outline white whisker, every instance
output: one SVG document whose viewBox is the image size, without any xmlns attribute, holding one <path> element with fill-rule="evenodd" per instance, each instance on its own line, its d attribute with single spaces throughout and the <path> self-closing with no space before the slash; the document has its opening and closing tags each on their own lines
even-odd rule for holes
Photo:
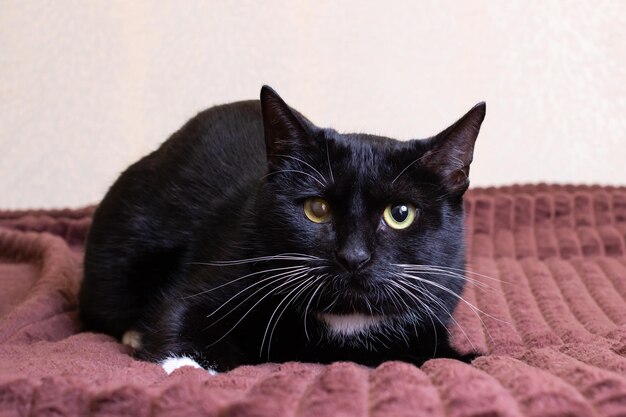
<svg viewBox="0 0 626 417">
<path fill-rule="evenodd" d="M 483 311 L 466 300 L 461 295 L 457 294 L 448 288 L 438 283 L 417 276 L 404 273 L 399 274 L 405 278 L 413 279 L 438 288 L 448 293 L 457 298 L 461 301 L 468 305 L 471 309 L 481 313 L 486 316 L 498 321 L 508 324 L 510 323 L 495 317 Z"/>
<path fill-rule="evenodd" d="M 434 317 L 440 322 L 444 329 L 448 329 L 447 328 L 440 318 L 435 314 L 430 306 L 422 301 L 422 300 L 403 286 L 404 281 L 392 282 L 395 284 L 406 294 L 410 297 L 415 300 L 420 304 L 422 308 L 425 308 L 433 328 L 434 338 L 434 345 L 433 358 L 436 357 L 437 348 L 438 344 L 438 336 L 436 327 L 432 317 Z"/>
<path fill-rule="evenodd" d="M 462 281 L 466 281 L 473 284 L 482 289 L 486 289 L 497 290 L 497 289 L 491 286 L 473 278 L 464 276 L 464 275 L 455 272 L 437 268 L 429 267 L 423 267 L 418 268 L 416 267 L 414 268 L 403 268 L 405 272 L 418 273 L 425 273 L 433 275 L 445 276 L 450 278 L 454 278 Z"/>
<path fill-rule="evenodd" d="M 270 280 L 270 282 L 259 288 L 224 314 L 218 319 L 212 322 L 207 328 L 211 327 L 229 315 L 246 302 L 264 289 L 276 283 L 275 281 L 288 280 L 282 284 L 286 285 L 298 279 L 307 272 L 299 271 L 294 273 L 295 272 L 284 273 L 279 277 L 274 276 L 266 278 L 263 280 L 251 285 L 240 291 L 207 316 L 208 319 L 214 315 L 231 301 L 246 291 L 263 282 Z M 281 284 L 278 288 L 282 288 Z M 273 293 L 276 290 L 272 290 Z"/>
<path fill-rule="evenodd" d="M 299 170 L 276 170 L 278 171 L 273 171 L 260 178 L 263 179 L 275 174 L 289 172 L 299 173 L 307 176 L 311 178 L 321 185 L 323 187 L 325 187 L 325 184 L 319 180 L 319 179 L 312 175 L 303 171 Z"/>
<path fill-rule="evenodd" d="M 328 282 L 325 283 L 317 286 L 317 288 L 313 292 L 308 302 L 305 307 L 304 312 L 304 325 L 305 335 L 307 339 L 307 341 L 310 341 L 307 328 L 307 316 L 309 309 L 310 306 L 315 296 L 319 290 L 327 286 Z M 328 274 L 323 274 L 322 277 L 328 276 Z"/>
<path fill-rule="evenodd" d="M 296 157 L 288 155 L 276 154 L 272 155 L 274 156 L 288 158 L 295 160 L 308 166 L 309 167 L 318 174 L 325 183 L 328 183 L 328 180 L 315 168 L 311 165 L 305 161 Z"/>
<path fill-rule="evenodd" d="M 288 281 L 283 283 L 276 287 L 271 290 L 257 301 L 245 314 L 243 314 L 239 320 L 223 335 L 218 339 L 212 343 L 206 346 L 207 348 L 212 346 L 216 344 L 222 340 L 230 334 L 245 318 L 249 314 L 253 311 L 256 306 L 257 306 L 264 300 L 272 294 L 289 283 L 294 282 L 301 277 L 295 277 L 297 278 L 292 278 Z"/>
<path fill-rule="evenodd" d="M 460 330 L 474 350 L 476 349 L 473 343 L 467 334 L 462 326 L 458 322 L 455 318 L 453 314 L 443 305 L 442 301 L 424 287 L 421 288 L 403 279 L 400 281 L 400 283 L 414 289 L 426 297 L 431 301 L 437 305 L 442 312 L 448 315 L 448 316 Z M 447 327 L 439 317 L 436 313 L 434 316 L 441 324 L 447 331 Z"/>
<path fill-rule="evenodd" d="M 502 283 L 510 284 L 511 283 L 503 280 L 486 275 L 478 273 L 466 268 L 456 268 L 439 265 L 432 265 L 424 264 L 426 265 L 418 264 L 393 264 L 394 265 L 406 269 L 426 267 L 427 268 L 437 268 L 447 270 L 456 271 L 464 273 L 470 274 L 484 278 Z"/>
<path fill-rule="evenodd" d="M 271 342 L 275 330 L 277 326 L 280 319 L 291 303 L 292 303 L 303 293 L 309 288 L 315 285 L 316 282 L 320 280 L 323 276 L 319 276 L 315 277 L 311 277 L 309 280 L 305 281 L 306 285 L 297 292 L 292 298 L 289 302 L 287 302 L 275 321 L 269 336 L 268 342 L 267 353 L 267 359 L 269 360 L 270 356 Z M 261 350 L 260 354 L 261 356 L 266 334 L 272 321 L 273 313 L 268 322 L 268 326 L 267 326 L 261 346 Z M 289 295 L 298 290 L 296 287 L 291 293 L 287 295 L 283 301 L 289 297 Z M 278 311 L 280 304 L 279 304 L 274 312 Z"/>
<path fill-rule="evenodd" d="M 289 272 L 294 272 L 301 268 L 307 268 L 302 266 L 289 266 L 291 267 L 274 268 L 272 269 L 259 271 L 245 275 L 241 277 L 231 280 L 225 283 L 198 293 L 183 297 L 181 298 L 185 299 L 194 297 L 202 295 L 216 290 L 232 284 L 236 282 L 244 279 L 253 276 L 261 274 L 284 270 L 292 270 Z M 257 281 L 258 283 L 263 281 Z"/>
<path fill-rule="evenodd" d="M 235 260 L 204 262 L 193 262 L 187 263 L 193 265 L 222 266 L 237 265 L 267 261 L 276 261 L 280 260 L 291 261 L 301 261 L 320 260 L 321 258 L 315 256 L 295 253 L 284 253 L 281 254 L 236 260 Z"/>
</svg>

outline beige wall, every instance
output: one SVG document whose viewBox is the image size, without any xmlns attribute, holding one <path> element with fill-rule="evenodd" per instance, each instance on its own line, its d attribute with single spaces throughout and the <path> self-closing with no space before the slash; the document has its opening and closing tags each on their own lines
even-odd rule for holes
<svg viewBox="0 0 626 417">
<path fill-rule="evenodd" d="M 5 1 L 0 1 L 0 207 L 44 207 L 75 206 L 98 201 L 123 168 L 155 147 L 196 112 L 213 104 L 256 97 L 263 82 L 272 85 L 288 102 L 320 125 L 332 126 L 342 131 L 363 131 L 405 138 L 429 136 L 448 125 L 479 100 L 487 100 L 488 113 L 477 147 L 472 173 L 472 185 L 493 185 L 533 181 L 626 184 L 626 1 L 364 1 L 110 1 Z"/>
</svg>

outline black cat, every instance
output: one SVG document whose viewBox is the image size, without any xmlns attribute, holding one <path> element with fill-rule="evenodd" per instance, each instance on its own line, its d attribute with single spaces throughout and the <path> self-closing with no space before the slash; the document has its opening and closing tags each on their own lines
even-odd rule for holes
<svg viewBox="0 0 626 417">
<path fill-rule="evenodd" d="M 158 149 L 128 168 L 111 188 L 95 213 L 86 248 L 84 279 L 80 293 L 80 315 L 88 328 L 111 334 L 134 346 L 139 357 L 163 363 L 167 371 L 186 363 L 222 372 L 239 365 L 296 360 L 325 363 L 338 360 L 349 360 L 373 366 L 385 360 L 402 360 L 418 364 L 434 356 L 470 360 L 450 347 L 446 327 L 464 286 L 464 242 L 462 197 L 469 184 L 468 176 L 474 145 L 487 108 L 481 102 L 450 127 L 430 139 L 403 142 L 366 134 L 343 134 L 317 127 L 287 104 L 270 88 L 265 86 L 260 101 L 239 102 L 210 108 L 193 118 Z"/>
</svg>

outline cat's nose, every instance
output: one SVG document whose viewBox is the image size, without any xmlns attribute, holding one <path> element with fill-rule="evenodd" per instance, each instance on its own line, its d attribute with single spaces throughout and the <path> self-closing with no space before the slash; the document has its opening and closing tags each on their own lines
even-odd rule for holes
<svg viewBox="0 0 626 417">
<path fill-rule="evenodd" d="M 346 248 L 342 249 L 336 253 L 337 260 L 347 271 L 351 272 L 355 272 L 362 267 L 369 261 L 371 257 L 367 250 L 358 247 L 356 248 Z"/>
</svg>

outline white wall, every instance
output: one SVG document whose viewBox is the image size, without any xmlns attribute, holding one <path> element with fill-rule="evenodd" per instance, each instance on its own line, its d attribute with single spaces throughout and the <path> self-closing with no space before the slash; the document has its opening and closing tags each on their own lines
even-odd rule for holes
<svg viewBox="0 0 626 417">
<path fill-rule="evenodd" d="M 263 82 L 272 85 L 289 103 L 317 123 L 344 131 L 361 131 L 405 138 L 429 136 L 444 128 L 480 100 L 487 100 L 487 117 L 477 145 L 471 180 L 474 186 L 543 181 L 585 183 L 626 184 L 626 1 L 418 1 L 388 2 L 355 0 L 343 1 L 82 1 L 0 1 L 0 208 L 74 206 L 97 202 L 124 167 L 154 148 L 197 111 L 218 103 L 256 97 Z"/>
</svg>

